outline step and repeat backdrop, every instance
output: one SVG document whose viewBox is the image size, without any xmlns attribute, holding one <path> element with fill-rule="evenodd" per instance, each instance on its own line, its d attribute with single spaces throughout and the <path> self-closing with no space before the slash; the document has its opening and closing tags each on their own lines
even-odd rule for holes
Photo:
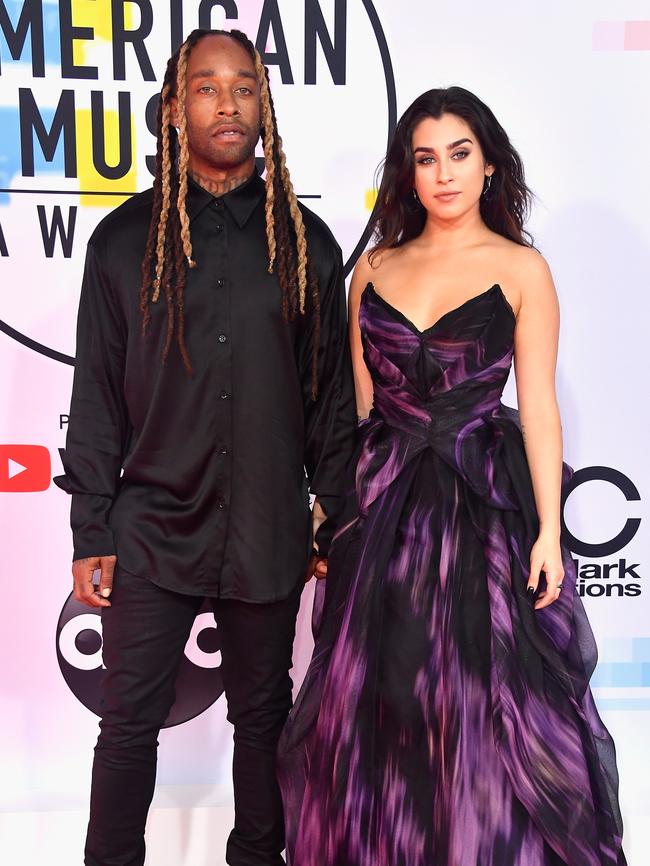
<svg viewBox="0 0 650 866">
<path fill-rule="evenodd" d="M 568 460 L 576 470 L 563 515 L 579 571 L 579 585 L 601 649 L 594 684 L 598 705 L 617 742 L 630 866 L 643 866 L 650 843 L 650 791 L 646 739 L 650 718 L 650 610 L 648 572 L 647 364 L 650 260 L 649 171 L 650 109 L 646 94 L 650 71 L 650 6 L 636 0 L 490 4 L 376 0 L 130 0 L 0 0 L 0 573 L 1 733 L 0 850 L 4 863 L 80 864 L 102 664 L 100 617 L 70 599 L 71 541 L 68 526 L 69 499 L 51 483 L 61 469 L 75 354 L 75 321 L 86 242 L 98 220 L 127 197 L 151 185 L 156 100 L 168 56 L 194 26 L 243 29 L 256 43 L 270 69 L 279 125 L 296 191 L 330 226 L 343 248 L 347 273 L 369 241 L 368 222 L 374 199 L 374 176 L 397 118 L 416 95 L 429 87 L 460 84 L 474 91 L 492 107 L 521 153 L 536 200 L 530 228 L 553 269 L 563 310 L 558 382 Z M 220 863 L 231 816 L 231 737 L 220 680 L 219 636 L 210 613 L 200 612 L 190 638 L 169 727 L 162 732 L 158 786 L 149 835 L 150 862 L 180 866 Z M 309 660 L 311 587 L 303 597 L 293 676 L 298 685 Z"/>
</svg>

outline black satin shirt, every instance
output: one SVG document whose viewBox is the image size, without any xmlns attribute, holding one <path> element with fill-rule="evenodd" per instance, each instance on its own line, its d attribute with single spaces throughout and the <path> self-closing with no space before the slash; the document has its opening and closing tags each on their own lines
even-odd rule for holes
<svg viewBox="0 0 650 866">
<path fill-rule="evenodd" d="M 323 222 L 303 206 L 309 253 L 317 273 L 322 308 L 317 401 L 311 399 L 312 317 L 308 314 L 287 325 L 281 312 L 281 291 L 275 274 L 268 274 L 263 182 L 256 173 L 246 183 L 219 199 L 191 182 L 187 201 L 196 268 L 189 270 L 186 291 L 186 341 L 194 373 L 187 375 L 175 343 L 165 364 L 161 360 L 167 324 L 165 300 L 154 303 L 148 337 L 142 339 L 139 300 L 141 265 L 152 208 L 152 190 L 136 195 L 102 220 L 89 241 L 78 316 L 76 365 L 64 461 L 65 474 L 55 482 L 72 495 L 71 519 L 75 558 L 116 554 L 122 568 L 176 592 L 266 603 L 286 597 L 302 577 L 312 541 L 308 491 L 318 496 L 329 517 L 316 534 L 321 552 L 326 556 L 343 490 L 345 467 L 352 450 L 356 418 L 346 323 L 346 302 L 340 249 Z"/>
</svg>

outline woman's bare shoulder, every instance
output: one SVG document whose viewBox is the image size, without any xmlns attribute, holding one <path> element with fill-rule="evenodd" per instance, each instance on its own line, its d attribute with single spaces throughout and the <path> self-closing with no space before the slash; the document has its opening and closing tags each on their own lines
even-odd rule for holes
<svg viewBox="0 0 650 866">
<path fill-rule="evenodd" d="M 400 252 L 399 248 L 391 249 L 373 248 L 367 250 L 360 256 L 355 265 L 353 272 L 352 285 L 357 291 L 361 291 L 367 284 L 376 281 L 378 277 L 386 268 L 391 265 Z"/>
<path fill-rule="evenodd" d="M 534 247 L 519 243 L 499 235 L 493 235 L 493 242 L 495 251 L 505 266 L 510 265 L 514 270 L 531 277 L 540 277 L 550 273 L 549 266 L 542 254 Z"/>
</svg>

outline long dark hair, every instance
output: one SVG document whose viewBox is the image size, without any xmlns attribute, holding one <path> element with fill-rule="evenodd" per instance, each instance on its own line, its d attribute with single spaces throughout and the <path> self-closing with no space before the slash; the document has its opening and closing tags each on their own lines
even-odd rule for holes
<svg viewBox="0 0 650 866">
<path fill-rule="evenodd" d="M 412 151 L 412 135 L 417 125 L 426 118 L 439 119 L 444 113 L 456 115 L 465 121 L 479 141 L 485 160 L 496 167 L 489 188 L 480 198 L 480 213 L 486 225 L 493 231 L 521 245 L 533 246 L 533 238 L 524 228 L 533 195 L 525 183 L 523 164 L 506 133 L 488 106 L 466 89 L 454 86 L 443 89 L 432 89 L 419 96 L 404 113 L 398 122 L 383 165 L 383 173 L 374 215 L 375 245 L 370 257 L 383 250 L 400 246 L 422 233 L 426 220 L 426 210 L 413 198 L 414 162 Z"/>
</svg>

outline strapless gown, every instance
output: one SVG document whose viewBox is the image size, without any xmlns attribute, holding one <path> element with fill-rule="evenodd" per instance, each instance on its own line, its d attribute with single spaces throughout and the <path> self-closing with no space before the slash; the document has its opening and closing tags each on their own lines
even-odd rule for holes
<svg viewBox="0 0 650 866">
<path fill-rule="evenodd" d="M 588 683 L 596 661 L 595 643 L 580 598 L 575 592 L 576 572 L 568 549 L 562 548 L 566 575 L 559 601 L 538 612 L 526 592 L 530 550 L 538 534 L 538 519 L 517 413 L 500 402 L 513 357 L 514 314 L 497 284 L 420 331 L 368 284 L 361 298 L 360 323 L 365 359 L 374 383 L 374 409 L 362 424 L 344 514 L 330 554 L 328 579 L 317 587 L 314 658 L 280 741 L 279 775 L 286 813 L 288 862 L 293 866 L 616 866 L 623 864 L 614 745 L 596 710 Z"/>
</svg>

